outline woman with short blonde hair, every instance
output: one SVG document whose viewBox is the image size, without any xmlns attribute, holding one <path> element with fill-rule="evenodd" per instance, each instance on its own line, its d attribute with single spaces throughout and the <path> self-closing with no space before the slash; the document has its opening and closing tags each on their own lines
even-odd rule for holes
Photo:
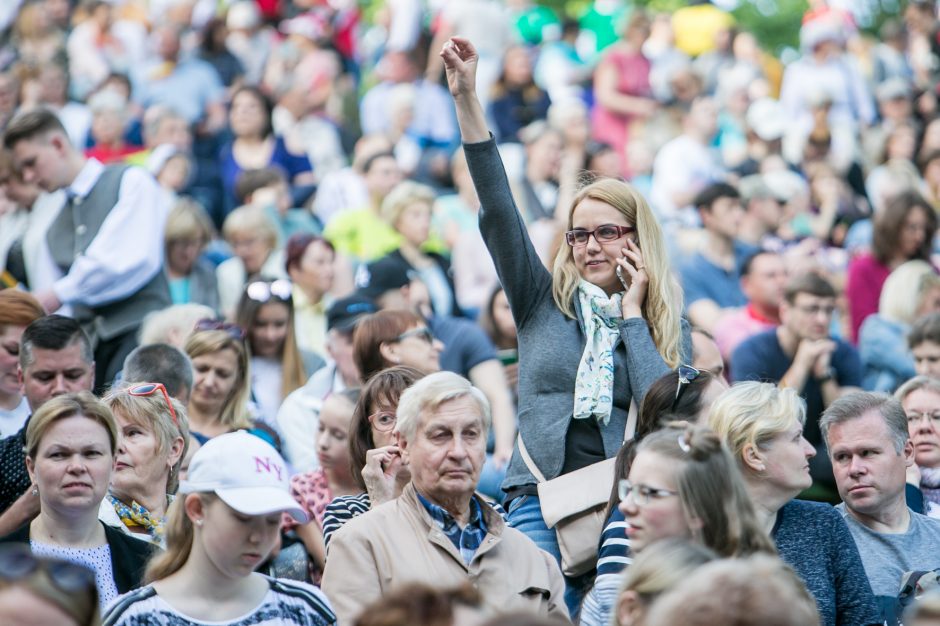
<svg viewBox="0 0 940 626">
<path fill-rule="evenodd" d="M 87 567 L 95 572 L 101 609 L 118 596 L 138 586 L 152 547 L 98 521 L 98 511 L 109 485 L 120 435 L 110 409 L 88 391 L 56 396 L 44 403 L 32 416 L 26 430 L 26 466 L 33 484 L 32 494 L 40 500 L 40 511 L 36 518 L 0 541 L 27 544 L 36 556 L 64 559 Z"/>
<path fill-rule="evenodd" d="M 278 227 L 262 207 L 247 205 L 235 209 L 226 217 L 222 230 L 223 237 L 232 249 L 234 256 L 220 264 L 216 270 L 221 312 L 231 320 L 246 282 L 250 277 L 262 275 L 269 278 L 288 278 L 284 261 L 284 250 L 280 247 Z"/>
<path fill-rule="evenodd" d="M 164 530 L 167 510 L 178 487 L 180 467 L 187 451 L 190 438 L 187 414 L 183 405 L 169 395 L 161 383 L 133 383 L 112 389 L 103 401 L 111 410 L 121 432 L 110 489 L 100 508 L 99 518 L 106 523 L 136 538 L 165 547 Z"/>
<path fill-rule="evenodd" d="M 805 403 L 796 390 L 760 382 L 742 382 L 734 385 L 715 401 L 708 416 L 708 424 L 725 442 L 737 462 L 763 531 L 774 541 L 780 557 L 796 571 L 814 597 L 824 626 L 840 624 L 878 624 L 882 620 L 855 543 L 841 515 L 828 504 L 793 499 L 813 484 L 808 463 L 817 451 L 803 436 L 806 413 Z"/>
</svg>

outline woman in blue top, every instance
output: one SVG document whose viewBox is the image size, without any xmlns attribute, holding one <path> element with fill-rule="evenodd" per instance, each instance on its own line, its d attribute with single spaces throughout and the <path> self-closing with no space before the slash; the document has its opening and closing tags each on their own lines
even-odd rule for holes
<svg viewBox="0 0 940 626">
<path fill-rule="evenodd" d="M 282 137 L 274 135 L 272 123 L 273 104 L 259 89 L 252 87 L 242 87 L 235 92 L 232 98 L 229 116 L 229 123 L 234 139 L 223 146 L 220 153 L 220 163 L 225 203 L 225 215 L 241 203 L 235 192 L 235 185 L 242 171 L 274 167 L 282 169 L 291 186 L 313 184 L 312 167 L 307 155 L 291 153 Z"/>
<path fill-rule="evenodd" d="M 806 409 L 805 403 L 793 388 L 782 389 L 770 383 L 742 382 L 734 385 L 713 404 L 707 422 L 724 440 L 740 467 L 748 490 L 764 529 L 774 540 L 780 557 L 795 570 L 815 599 L 823 626 L 849 625 L 864 626 L 883 623 L 853 538 L 841 515 L 831 505 L 793 499 L 812 484 L 808 461 L 816 452 L 803 436 Z"/>
<path fill-rule="evenodd" d="M 631 401 L 639 403 L 651 383 L 680 363 L 683 353 L 688 354 L 688 330 L 681 325 L 681 294 L 669 266 L 661 231 L 646 201 L 623 181 L 599 180 L 578 192 L 566 217 L 566 245 L 562 244 L 550 273 L 539 260 L 514 202 L 503 167 L 475 92 L 476 52 L 469 40 L 452 38 L 442 52 L 451 93 L 454 98 L 468 164 L 481 203 L 480 227 L 518 327 L 520 365 L 519 396 L 519 434 L 536 466 L 548 480 L 614 456 L 622 445 Z M 543 521 L 534 478 L 516 447 L 504 482 L 511 524 L 532 538 L 540 547 L 560 558 L 556 534 Z M 569 595 L 569 607 L 575 604 L 577 592 Z"/>
</svg>

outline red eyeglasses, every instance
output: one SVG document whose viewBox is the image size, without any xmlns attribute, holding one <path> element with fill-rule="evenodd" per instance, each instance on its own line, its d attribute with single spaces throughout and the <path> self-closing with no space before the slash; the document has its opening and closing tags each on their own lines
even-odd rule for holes
<svg viewBox="0 0 940 626">
<path fill-rule="evenodd" d="M 177 415 L 174 409 L 168 393 L 165 387 L 162 383 L 143 383 L 131 387 L 127 389 L 127 393 L 132 396 L 139 397 L 146 397 L 152 395 L 158 391 L 162 393 L 167 407 L 174 423 L 178 430 L 180 427 Z"/>
</svg>

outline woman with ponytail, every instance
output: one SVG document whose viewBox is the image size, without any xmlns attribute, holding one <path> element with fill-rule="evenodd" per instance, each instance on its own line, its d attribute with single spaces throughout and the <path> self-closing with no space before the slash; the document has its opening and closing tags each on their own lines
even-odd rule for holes
<svg viewBox="0 0 940 626">
<path fill-rule="evenodd" d="M 504 482 L 510 523 L 560 560 L 556 532 L 546 526 L 538 497 L 534 467 L 549 480 L 615 456 L 624 440 L 631 403 L 640 404 L 649 385 L 689 357 L 688 328 L 681 322 L 682 298 L 669 264 L 662 232 L 647 202 L 634 188 L 618 180 L 602 179 L 587 186 L 575 195 L 563 220 L 566 234 L 549 273 L 538 257 L 514 200 L 496 147 L 475 92 L 477 52 L 467 39 L 451 38 L 442 51 L 450 90 L 454 99 L 467 161 L 481 204 L 480 231 L 492 257 L 518 329 L 520 363 L 519 396 L 519 438 Z M 568 579 L 568 608 L 576 608 L 581 580 Z M 523 448 L 531 462 L 524 462 Z"/>
<path fill-rule="evenodd" d="M 237 624 L 326 626 L 336 624 L 336 619 L 326 599 L 318 589 L 304 583 L 271 578 L 254 571 L 278 545 L 282 513 L 287 513 L 300 522 L 306 522 L 306 514 L 289 494 L 289 475 L 286 465 L 274 448 L 260 438 L 238 431 L 217 436 L 206 443 L 193 457 L 186 480 L 180 484 L 178 496 L 169 509 L 166 533 L 167 550 L 150 561 L 146 573 L 147 586 L 118 598 L 105 615 L 104 624 L 126 626 L 151 624 L 155 618 L 183 626 L 211 623 L 221 625 Z"/>
</svg>

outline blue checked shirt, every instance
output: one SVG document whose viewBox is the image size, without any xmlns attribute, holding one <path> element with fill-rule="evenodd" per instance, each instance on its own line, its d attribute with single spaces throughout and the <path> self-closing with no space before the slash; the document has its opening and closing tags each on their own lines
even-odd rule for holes
<svg viewBox="0 0 940 626">
<path fill-rule="evenodd" d="M 436 524 L 450 540 L 459 551 L 465 563 L 469 565 L 476 551 L 482 543 L 487 533 L 487 529 L 482 510 L 475 496 L 471 498 L 470 511 L 470 518 L 468 524 L 462 529 L 453 517 L 444 509 L 432 503 L 420 494 L 416 492 L 420 501 Z"/>
</svg>

